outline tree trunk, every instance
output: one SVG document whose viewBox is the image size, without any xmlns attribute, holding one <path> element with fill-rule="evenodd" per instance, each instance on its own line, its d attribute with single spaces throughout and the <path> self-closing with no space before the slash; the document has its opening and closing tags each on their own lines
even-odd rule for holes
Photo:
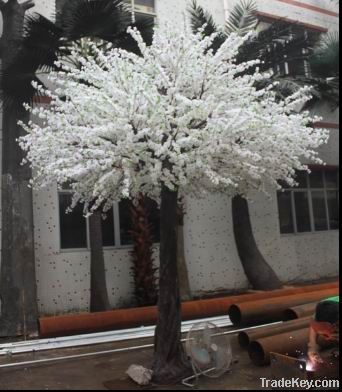
<svg viewBox="0 0 342 392">
<path fill-rule="evenodd" d="M 36 292 L 33 213 L 32 190 L 28 185 L 31 178 L 31 170 L 27 165 L 20 166 L 24 155 L 16 140 L 23 132 L 22 128 L 17 125 L 18 120 L 28 121 L 29 116 L 20 103 L 16 106 L 4 102 L 3 107 L 3 126 L 2 131 L 3 135 L 2 150 L 2 237 L 0 283 L 0 299 L 1 303 L 0 324 L 0 336 L 36 336 L 38 332 L 38 314 Z M 20 4 L 15 0 L 10 0 L 6 3 L 0 0 L 0 7 L 3 17 L 3 34 L 1 40 L 1 51 L 2 67 L 9 66 L 20 44 L 25 12 L 34 5 L 32 1 L 26 1 Z"/>
<path fill-rule="evenodd" d="M 258 248 L 254 237 L 250 217 L 248 203 L 246 199 L 240 196 L 236 196 L 232 202 L 233 222 L 235 239 L 239 255 L 245 272 L 250 283 L 255 290 L 274 290 L 282 287 L 282 284 L 273 270 L 265 260 Z"/>
<path fill-rule="evenodd" d="M 186 301 L 190 301 L 192 298 L 188 272 L 185 255 L 184 236 L 184 208 L 182 204 L 178 206 L 178 214 L 177 237 L 177 259 L 178 267 L 179 281 L 181 301 L 185 302 Z"/>
<path fill-rule="evenodd" d="M 14 116 L 11 109 L 4 105 L 3 119 L 2 180 L 2 238 L 0 288 L 1 307 L 0 330 L 0 336 L 37 335 L 38 329 L 37 323 L 38 317 L 36 290 L 34 243 L 33 206 L 32 189 L 28 187 L 32 171 L 26 166 L 19 165 L 24 155 L 15 140 L 23 133 L 17 123 L 17 119 L 28 120 L 28 114 L 20 108 Z"/>
<path fill-rule="evenodd" d="M 189 374 L 189 364 L 186 358 L 183 347 L 181 343 L 181 306 L 177 265 L 177 199 L 178 193 L 171 191 L 163 184 L 161 194 L 161 232 L 160 255 L 160 272 L 159 295 L 158 309 L 159 313 L 155 337 L 155 350 L 153 370 L 153 381 L 159 384 L 168 384 L 180 381 L 185 376 Z"/>
<path fill-rule="evenodd" d="M 131 211 L 132 229 L 132 234 L 134 245 L 133 249 L 131 252 L 133 266 L 132 268 L 134 283 L 134 288 L 135 298 L 139 306 L 155 306 L 158 298 L 158 287 L 156 273 L 158 269 L 154 267 L 152 225 L 149 222 L 145 198 L 143 195 L 139 195 L 135 203 L 132 203 Z"/>
<path fill-rule="evenodd" d="M 103 249 L 102 222 L 102 218 L 101 211 L 96 211 L 89 217 L 89 234 L 91 254 L 91 288 L 90 311 L 93 312 L 98 312 L 110 310 L 111 308 L 109 301 L 106 280 L 105 265 Z"/>
</svg>

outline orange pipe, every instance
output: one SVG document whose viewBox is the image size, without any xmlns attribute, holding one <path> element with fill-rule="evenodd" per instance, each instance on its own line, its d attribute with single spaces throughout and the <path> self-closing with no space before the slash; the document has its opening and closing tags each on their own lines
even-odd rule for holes
<svg viewBox="0 0 342 392">
<path fill-rule="evenodd" d="M 248 351 L 250 358 L 255 365 L 261 366 L 270 365 L 270 353 L 272 352 L 289 356 L 296 357 L 302 356 L 307 353 L 309 338 L 309 327 L 304 328 L 275 335 L 259 339 L 250 343 Z"/>
<path fill-rule="evenodd" d="M 242 349 L 248 349 L 251 342 L 270 336 L 272 336 L 304 328 L 307 327 L 308 329 L 312 320 L 312 317 L 306 317 L 302 318 L 285 322 L 278 325 L 272 325 L 260 328 L 256 330 L 248 330 L 240 332 L 238 336 L 238 340 L 240 345 Z"/>
<path fill-rule="evenodd" d="M 315 315 L 316 309 L 318 302 L 314 302 L 312 303 L 306 304 L 293 307 L 286 309 L 283 314 L 283 320 L 286 321 L 299 319 L 305 317 L 311 316 L 312 317 Z"/>
<path fill-rule="evenodd" d="M 312 302 L 321 300 L 329 297 L 338 295 L 339 289 L 334 287 L 333 289 L 323 290 L 305 293 L 300 293 L 274 298 L 270 292 L 269 295 L 270 298 L 266 299 L 250 301 L 241 303 L 233 304 L 229 309 L 228 313 L 234 325 L 255 325 L 275 321 L 283 321 L 284 311 L 288 308 L 309 303 Z"/>
<path fill-rule="evenodd" d="M 48 317 L 43 317 L 39 319 L 40 337 L 54 337 L 122 329 L 131 328 L 156 324 L 158 315 L 157 306 L 152 307 L 127 309 L 120 309 L 106 312 L 94 313 L 86 313 Z M 190 320 L 208 317 L 214 317 L 227 314 L 228 309 L 232 304 L 254 300 L 258 300 L 272 296 L 273 298 L 296 293 L 302 293 L 330 288 L 334 288 L 338 287 L 338 282 L 333 283 L 305 286 L 277 290 L 270 292 L 259 292 L 221 298 L 186 302 L 182 304 L 183 320 Z"/>
</svg>

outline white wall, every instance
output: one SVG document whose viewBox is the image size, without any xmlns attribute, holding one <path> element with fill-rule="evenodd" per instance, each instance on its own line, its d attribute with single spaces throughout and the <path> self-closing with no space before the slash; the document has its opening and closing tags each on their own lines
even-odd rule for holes
<svg viewBox="0 0 342 392">
<path fill-rule="evenodd" d="M 192 291 L 196 294 L 212 291 L 248 288 L 248 283 L 241 266 L 234 240 L 231 213 L 231 200 L 223 195 L 215 195 L 202 199 L 186 199 L 185 234 L 186 255 Z M 41 314 L 54 314 L 77 310 L 87 310 L 89 305 L 90 273 L 90 251 L 61 252 L 59 248 L 59 218 L 57 190 L 52 188 L 34 193 L 34 207 L 37 279 L 39 306 Z M 283 281 L 296 281 L 309 280 L 336 275 L 338 270 L 338 232 L 284 236 L 280 234 L 277 202 L 276 197 L 269 200 L 263 195 L 252 195 L 253 202 L 250 206 L 253 228 L 257 242 L 262 252 Z M 120 307 L 131 303 L 133 290 L 129 249 L 105 249 L 108 288 L 112 305 Z M 276 0 L 258 0 L 260 11 L 296 19 L 323 27 L 336 27 L 337 18 L 308 10 Z M 183 0 L 156 0 L 158 20 L 160 24 L 167 22 L 182 23 L 186 17 L 187 2 Z M 321 154 L 328 164 L 339 165 L 338 131 L 333 128 L 330 144 L 321 149 Z M 224 0 L 199 0 L 199 4 L 210 10 L 218 24 L 224 24 Z M 50 16 L 54 9 L 53 0 L 37 0 L 36 10 Z M 324 115 L 325 121 L 338 123 L 338 115 L 327 107 L 317 107 L 316 112 Z M 299 3 L 313 4 L 319 7 L 332 7 L 329 0 L 303 1 Z M 231 7 L 235 1 L 228 0 Z"/>
<path fill-rule="evenodd" d="M 277 273 L 282 281 L 286 282 L 312 280 L 315 280 L 323 277 L 336 276 L 338 272 L 339 246 L 339 234 L 337 231 L 291 235 L 280 235 L 277 198 L 268 199 L 264 196 L 259 194 L 252 197 L 253 201 L 250 205 L 250 210 L 253 229 L 257 244 L 267 260 Z"/>
<path fill-rule="evenodd" d="M 338 7 L 333 1 L 329 0 L 255 0 L 258 7 L 258 11 L 278 17 L 286 18 L 315 26 L 332 30 L 339 30 L 339 21 L 338 17 L 326 14 L 325 11 L 337 13 L 339 12 Z M 232 9 L 234 5 L 239 1 L 237 0 L 226 0 L 229 9 Z M 316 7 L 313 9 L 310 7 Z"/>
<path fill-rule="evenodd" d="M 34 209 L 36 253 L 36 267 L 39 309 L 43 313 L 56 314 L 62 311 L 87 310 L 90 297 L 90 252 L 86 250 L 82 251 L 60 251 L 59 216 L 57 189 L 54 187 L 34 193 Z M 107 276 L 107 285 L 111 303 L 115 306 L 123 306 L 128 305 L 132 297 L 133 284 L 130 274 L 131 263 L 128 248 L 104 250 Z"/>
<path fill-rule="evenodd" d="M 173 0 L 169 1 L 163 0 L 156 0 L 156 10 L 158 18 L 158 22 L 161 24 L 168 22 L 175 23 L 184 23 L 184 20 L 188 20 L 188 14 L 187 10 L 190 3 L 190 1 L 182 0 Z M 223 25 L 225 20 L 223 0 L 197 0 L 198 4 L 209 10 L 214 17 L 216 22 L 221 25 Z"/>
</svg>

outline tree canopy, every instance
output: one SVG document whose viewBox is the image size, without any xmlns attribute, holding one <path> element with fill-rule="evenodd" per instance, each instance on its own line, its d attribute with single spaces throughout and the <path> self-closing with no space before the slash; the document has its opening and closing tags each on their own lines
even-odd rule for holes
<svg viewBox="0 0 342 392">
<path fill-rule="evenodd" d="M 309 112 L 297 112 L 296 108 L 309 99 L 309 89 L 305 88 L 283 101 L 277 100 L 271 88 L 256 89 L 256 82 L 270 76 L 257 70 L 250 74 L 244 72 L 257 64 L 259 60 L 236 64 L 235 57 L 245 39 L 232 32 L 217 51 L 210 50 L 216 34 L 203 38 L 203 34 L 168 27 L 157 29 L 151 46 L 147 46 L 136 29 L 129 30 L 140 46 L 141 56 L 119 49 L 104 52 L 94 46 L 97 56 L 82 56 L 80 51 L 75 50 L 74 55 L 82 65 L 81 69 L 72 65 L 60 64 L 62 70 L 52 74 L 50 79 L 59 88 L 53 93 L 36 84 L 37 90 L 51 97 L 53 102 L 49 107 L 29 109 L 40 119 L 23 126 L 28 134 L 19 140 L 34 170 L 34 185 L 43 186 L 56 182 L 61 186 L 67 182 L 71 184 L 75 192 L 74 204 L 81 200 L 90 211 L 104 205 L 107 209 L 116 201 L 143 193 L 158 201 L 162 184 L 183 194 L 202 194 L 206 192 L 223 191 L 231 195 L 247 193 L 251 189 L 264 190 L 267 183 L 277 185 L 280 179 L 292 185 L 295 171 L 307 168 L 302 162 L 304 158 L 321 163 L 315 150 L 328 139 L 327 131 L 312 128 Z"/>
</svg>

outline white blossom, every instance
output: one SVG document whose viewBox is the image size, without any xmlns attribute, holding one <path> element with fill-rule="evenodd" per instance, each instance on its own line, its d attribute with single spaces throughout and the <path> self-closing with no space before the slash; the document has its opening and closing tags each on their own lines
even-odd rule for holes
<svg viewBox="0 0 342 392">
<path fill-rule="evenodd" d="M 292 186 L 295 170 L 306 170 L 303 159 L 321 163 L 315 150 L 328 141 L 328 131 L 311 127 L 311 119 L 308 112 L 297 113 L 294 108 L 311 98 L 307 87 L 280 103 L 271 89 L 256 90 L 256 82 L 268 77 L 257 71 L 251 74 L 244 72 L 257 65 L 257 60 L 237 65 L 234 59 L 244 39 L 233 33 L 216 53 L 209 49 L 215 36 L 203 39 L 202 35 L 167 27 L 156 29 L 152 46 L 146 46 L 137 30 L 130 30 L 142 52 L 141 56 L 118 49 L 103 52 L 94 45 L 95 56 L 85 55 L 79 50 L 73 52 L 79 67 L 64 64 L 62 71 L 51 74 L 50 78 L 56 86 L 55 92 L 45 92 L 53 99 L 50 106 L 31 109 L 34 118 L 24 127 L 28 134 L 19 140 L 35 173 L 33 183 L 38 188 L 57 182 L 60 186 L 70 182 L 75 193 L 74 203 L 84 201 L 87 208 L 102 205 L 108 208 L 116 201 L 128 197 L 133 198 L 141 192 L 158 201 L 162 184 L 183 194 L 201 195 L 207 192 L 225 192 L 231 195 L 246 194 L 251 190 L 263 191 L 268 183 L 276 187 L 281 179 Z M 42 86 L 34 86 L 42 92 Z"/>
</svg>

